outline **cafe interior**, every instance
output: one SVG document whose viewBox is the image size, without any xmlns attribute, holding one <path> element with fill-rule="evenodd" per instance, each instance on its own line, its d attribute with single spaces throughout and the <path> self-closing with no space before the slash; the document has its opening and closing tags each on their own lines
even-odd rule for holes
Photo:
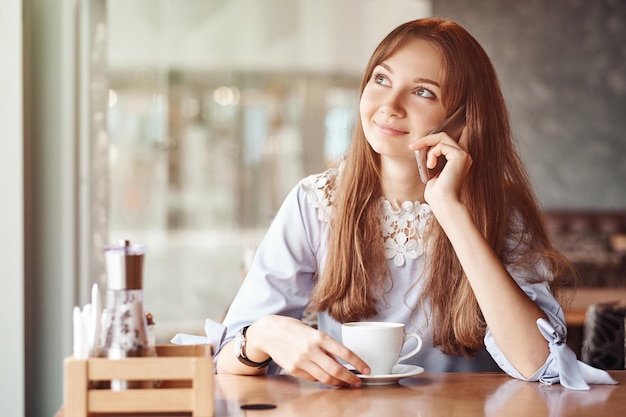
<svg viewBox="0 0 626 417">
<path fill-rule="evenodd" d="M 125 239 L 145 245 L 144 304 L 154 318 L 157 344 L 167 344 L 176 333 L 202 334 L 205 318 L 220 320 L 236 292 L 257 245 L 288 191 L 304 176 L 321 171 L 346 151 L 355 120 L 360 79 L 370 52 L 388 31 L 406 20 L 436 15 L 458 21 L 480 41 L 495 64 L 508 105 L 515 137 L 557 246 L 570 258 L 580 276 L 565 313 L 571 330 L 568 343 L 580 358 L 584 357 L 585 331 L 591 324 L 590 308 L 626 305 L 626 48 L 626 3 L 616 0 L 582 1 L 404 0 L 4 0 L 0 6 L 0 50 L 4 51 L 0 68 L 0 118 L 5 137 L 0 141 L 1 183 L 6 195 L 1 210 L 3 291 L 2 296 L 2 415 L 51 416 L 63 405 L 64 358 L 72 355 L 72 307 L 88 304 L 93 283 L 106 288 L 103 247 Z M 621 370 L 625 366 L 622 342 Z"/>
</svg>

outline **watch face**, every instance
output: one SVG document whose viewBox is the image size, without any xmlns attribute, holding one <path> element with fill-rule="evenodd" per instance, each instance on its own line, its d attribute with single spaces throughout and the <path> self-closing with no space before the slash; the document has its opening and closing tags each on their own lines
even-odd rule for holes
<svg viewBox="0 0 626 417">
<path fill-rule="evenodd" d="M 238 332 L 235 338 L 234 347 L 235 354 L 238 356 L 242 356 L 242 348 L 245 342 L 244 336 L 243 336 L 241 331 L 239 332 Z"/>
</svg>

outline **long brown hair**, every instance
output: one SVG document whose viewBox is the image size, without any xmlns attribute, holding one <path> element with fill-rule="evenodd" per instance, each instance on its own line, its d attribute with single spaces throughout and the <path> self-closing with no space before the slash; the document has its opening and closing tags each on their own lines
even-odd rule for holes
<svg viewBox="0 0 626 417">
<path fill-rule="evenodd" d="M 360 87 L 362 93 L 375 68 L 408 41 L 416 38 L 428 41 L 440 51 L 444 67 L 441 94 L 442 103 L 449 113 L 465 102 L 468 134 L 468 150 L 474 161 L 464 185 L 461 198 L 485 238 L 503 262 L 519 267 L 530 267 L 543 260 L 548 273 L 539 280 L 553 279 L 555 285 L 571 276 L 571 267 L 565 258 L 555 249 L 545 228 L 540 208 L 512 138 L 508 114 L 495 70 L 485 51 L 469 33 L 455 22 L 431 18 L 408 22 L 394 29 L 378 46 L 369 60 Z M 379 178 L 380 158 L 367 143 L 359 117 L 357 125 L 338 181 L 326 264 L 312 295 L 313 304 L 339 322 L 365 319 L 377 314 L 377 306 L 391 278 L 384 252 L 379 223 L 381 187 Z M 449 240 L 433 217 L 429 231 L 428 256 L 428 270 L 421 304 L 414 308 L 423 308 L 424 300 L 429 302 L 434 345 L 451 354 L 471 355 L 482 347 L 486 326 L 477 302 Z"/>
</svg>

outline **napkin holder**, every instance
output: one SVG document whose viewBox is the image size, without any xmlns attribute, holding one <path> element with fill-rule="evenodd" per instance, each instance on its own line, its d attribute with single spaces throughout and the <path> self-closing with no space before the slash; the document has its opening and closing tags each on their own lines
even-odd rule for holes
<svg viewBox="0 0 626 417">
<path fill-rule="evenodd" d="M 94 413 L 118 414 L 126 416 L 144 413 L 169 413 L 182 412 L 189 413 L 193 416 L 212 416 L 214 412 L 213 362 L 211 345 L 156 345 L 157 357 L 134 357 L 121 359 L 93 358 L 86 359 L 66 358 L 64 362 L 64 417 L 86 417 Z M 118 379 L 148 381 L 161 381 L 157 388 L 137 388 L 118 391 L 98 387 L 102 381 L 108 381 Z"/>
</svg>

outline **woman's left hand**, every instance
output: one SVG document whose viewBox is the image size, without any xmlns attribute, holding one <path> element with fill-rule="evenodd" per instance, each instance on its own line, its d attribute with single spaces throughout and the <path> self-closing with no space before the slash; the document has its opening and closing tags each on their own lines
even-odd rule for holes
<svg viewBox="0 0 626 417">
<path fill-rule="evenodd" d="M 441 133 L 425 136 L 411 146 L 414 149 L 419 149 L 420 145 L 430 147 L 427 157 L 427 166 L 431 169 L 435 167 L 438 157 L 442 155 L 446 158 L 447 162 L 441 172 L 436 176 L 430 179 L 426 185 L 424 197 L 427 203 L 436 211 L 436 206 L 440 203 L 453 199 L 457 202 L 460 198 L 460 192 L 464 181 L 472 165 L 472 159 L 466 149 L 468 135 L 466 126 L 462 132 L 460 139 L 458 143 L 451 138 L 445 133 Z"/>
</svg>

